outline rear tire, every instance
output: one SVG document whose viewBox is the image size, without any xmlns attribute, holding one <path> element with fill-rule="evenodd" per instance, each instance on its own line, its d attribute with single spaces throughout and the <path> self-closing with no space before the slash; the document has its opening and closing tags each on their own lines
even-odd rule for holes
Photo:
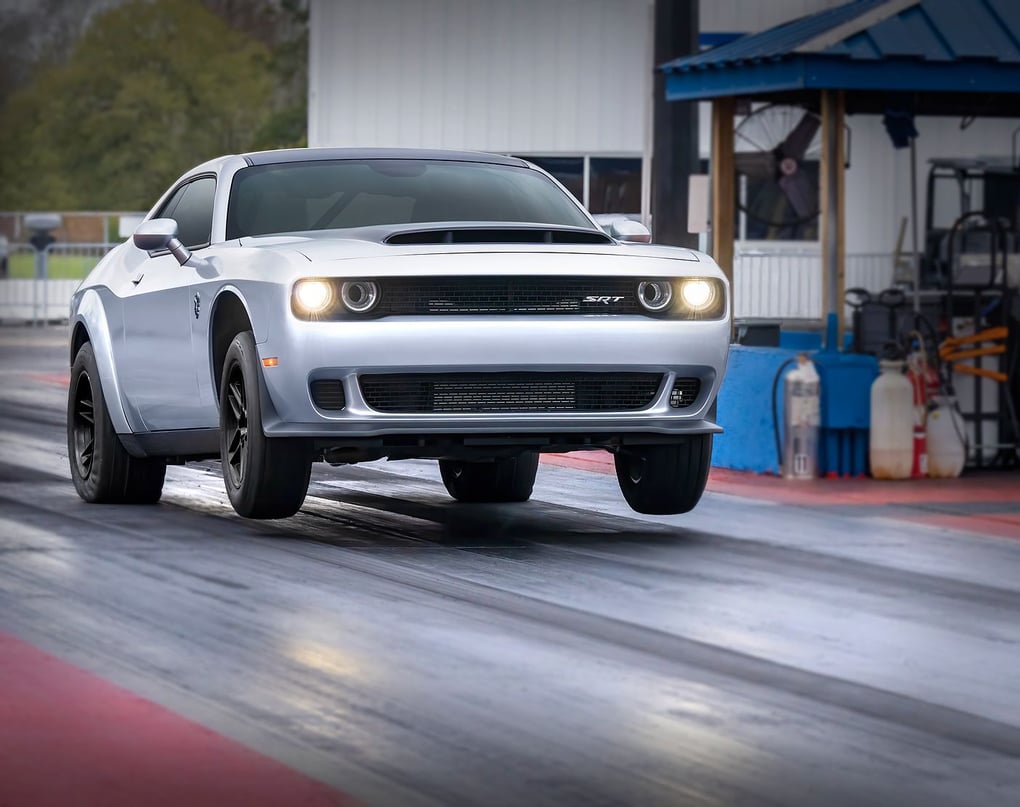
<svg viewBox="0 0 1020 807">
<path fill-rule="evenodd" d="M 635 447 L 615 454 L 616 473 L 622 493 L 630 507 L 638 513 L 659 515 L 687 513 L 697 505 L 705 488 L 711 463 L 712 434 L 691 436 L 681 443 Z"/>
<path fill-rule="evenodd" d="M 221 461 L 225 487 L 232 506 L 240 516 L 255 519 L 272 519 L 289 517 L 299 510 L 305 498 L 309 482 L 312 456 L 307 442 L 296 439 L 267 437 L 263 432 L 259 380 L 259 365 L 256 346 L 251 331 L 245 331 L 234 337 L 226 353 L 220 387 L 220 431 Z"/>
<path fill-rule="evenodd" d="M 71 368 L 67 410 L 67 436 L 70 471 L 75 488 L 81 498 L 90 503 L 154 504 L 160 499 L 165 478 L 166 460 L 158 458 L 137 458 L 130 455 L 124 448 L 112 425 L 101 386 L 98 368 L 92 344 L 87 342 L 79 349 Z"/>
<path fill-rule="evenodd" d="M 472 503 L 491 503 L 524 502 L 531 497 L 537 473 L 539 457 L 536 452 L 524 452 L 517 456 L 497 459 L 491 462 L 468 462 L 449 460 L 439 460 L 441 476 L 449 494 L 458 501 Z"/>
</svg>

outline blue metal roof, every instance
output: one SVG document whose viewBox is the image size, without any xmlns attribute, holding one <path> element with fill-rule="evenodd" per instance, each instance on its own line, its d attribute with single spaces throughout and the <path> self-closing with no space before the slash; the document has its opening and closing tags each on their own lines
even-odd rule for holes
<svg viewBox="0 0 1020 807">
<path fill-rule="evenodd" d="M 684 100 L 732 95 L 752 95 L 803 89 L 842 89 L 943 92 L 1020 93 L 1020 2 L 1016 0 L 856 0 L 725 44 L 699 54 L 671 61 L 660 68 L 667 73 L 667 99 Z"/>
</svg>

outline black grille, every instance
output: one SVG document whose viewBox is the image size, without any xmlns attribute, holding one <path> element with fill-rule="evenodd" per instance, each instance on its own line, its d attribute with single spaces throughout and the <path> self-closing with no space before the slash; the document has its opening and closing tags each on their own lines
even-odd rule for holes
<svg viewBox="0 0 1020 807">
<path fill-rule="evenodd" d="M 505 373 L 468 373 L 436 375 L 365 375 L 358 377 L 362 393 L 369 407 L 381 412 L 425 413 L 436 412 L 464 413 L 477 412 L 559 412 L 576 411 L 591 412 L 640 410 L 654 401 L 662 380 L 661 375 L 653 373 L 559 373 L 509 372 Z"/>
<path fill-rule="evenodd" d="M 636 299 L 636 279 L 620 277 L 556 277 L 540 276 L 492 277 L 467 276 L 444 278 L 388 278 L 378 280 L 381 292 L 380 305 L 371 313 L 375 316 L 398 315 L 545 314 L 648 314 Z"/>
<path fill-rule="evenodd" d="M 315 405 L 322 410 L 338 411 L 344 409 L 346 402 L 342 382 L 335 379 L 323 379 L 310 382 L 311 397 Z"/>
<path fill-rule="evenodd" d="M 701 381 L 697 378 L 677 378 L 671 390 L 669 402 L 671 407 L 676 408 L 686 408 L 692 405 L 697 398 L 700 391 Z"/>
</svg>

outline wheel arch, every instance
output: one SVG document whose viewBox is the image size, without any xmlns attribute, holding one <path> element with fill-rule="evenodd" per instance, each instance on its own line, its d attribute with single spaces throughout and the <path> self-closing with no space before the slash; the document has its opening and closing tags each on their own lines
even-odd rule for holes
<svg viewBox="0 0 1020 807">
<path fill-rule="evenodd" d="M 246 330 L 254 331 L 250 310 L 240 293 L 235 288 L 227 287 L 218 293 L 214 301 L 210 319 L 210 369 L 212 374 L 213 390 L 218 394 L 225 358 L 231 342 L 236 335 Z"/>
<path fill-rule="evenodd" d="M 91 288 L 84 291 L 77 300 L 73 310 L 70 349 L 70 364 L 84 344 L 91 343 L 99 371 L 101 388 L 109 415 L 115 431 L 119 434 L 128 434 L 144 431 L 141 427 L 136 429 L 125 406 L 114 359 L 113 342 L 107 311 L 99 290 Z"/>
<path fill-rule="evenodd" d="M 70 349 L 69 364 L 73 364 L 78 353 L 83 345 L 91 341 L 87 327 L 84 321 L 78 319 L 74 324 L 72 331 L 70 343 Z"/>
</svg>

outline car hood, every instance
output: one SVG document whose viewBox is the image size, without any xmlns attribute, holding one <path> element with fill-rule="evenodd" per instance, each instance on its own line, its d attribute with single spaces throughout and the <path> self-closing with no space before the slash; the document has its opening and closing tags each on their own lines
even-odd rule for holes
<svg viewBox="0 0 1020 807">
<path fill-rule="evenodd" d="M 527 224 L 483 223 L 468 224 L 404 225 L 338 230 L 325 230 L 241 238 L 241 247 L 273 250 L 301 256 L 314 263 L 354 259 L 377 258 L 417 255 L 499 253 L 555 253 L 666 259 L 698 262 L 706 258 L 689 249 L 642 244 L 617 243 L 599 230 Z"/>
</svg>

